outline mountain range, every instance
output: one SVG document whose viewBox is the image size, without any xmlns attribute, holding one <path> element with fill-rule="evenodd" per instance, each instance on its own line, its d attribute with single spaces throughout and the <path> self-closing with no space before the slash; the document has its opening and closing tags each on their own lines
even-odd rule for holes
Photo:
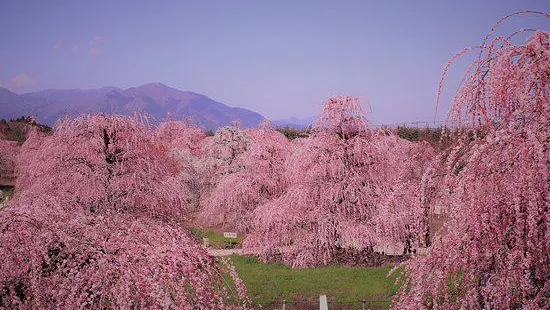
<svg viewBox="0 0 550 310">
<path fill-rule="evenodd" d="M 313 116 L 309 117 L 301 118 L 292 117 L 285 119 L 276 120 L 272 121 L 273 124 L 278 127 L 283 127 L 287 126 L 292 128 L 301 129 L 311 126 L 315 121 L 317 118 L 317 116 Z"/>
<path fill-rule="evenodd" d="M 156 120 L 160 121 L 171 115 L 176 119 L 191 117 L 193 123 L 204 129 L 215 130 L 220 127 L 230 124 L 237 119 L 243 127 L 256 127 L 264 117 L 256 112 L 242 108 L 228 106 L 203 95 L 188 91 L 183 91 L 158 83 L 151 83 L 140 86 L 124 89 L 113 87 L 85 90 L 77 89 L 63 90 L 53 89 L 21 94 L 16 94 L 4 88 L 0 88 L 0 118 L 9 119 L 25 116 L 36 116 L 37 121 L 51 126 L 60 118 L 67 114 L 70 116 L 98 112 L 114 114 L 130 115 L 137 111 L 148 113 Z"/>
</svg>

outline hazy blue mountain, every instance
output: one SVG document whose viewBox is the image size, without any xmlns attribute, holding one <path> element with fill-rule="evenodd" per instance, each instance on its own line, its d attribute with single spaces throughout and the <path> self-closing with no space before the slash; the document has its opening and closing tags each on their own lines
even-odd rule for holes
<svg viewBox="0 0 550 310">
<path fill-rule="evenodd" d="M 0 88 L 0 118 L 15 118 L 21 116 L 34 115 L 42 124 L 53 125 L 57 119 L 66 114 L 72 116 L 94 112 L 103 112 L 113 114 L 132 115 L 135 111 L 139 111 L 151 114 L 156 121 L 164 120 L 169 113 L 178 119 L 190 116 L 195 124 L 205 129 L 216 129 L 238 119 L 243 127 L 256 127 L 263 118 L 260 114 L 246 109 L 228 106 L 203 95 L 187 91 L 183 91 L 158 83 L 152 83 L 136 87 L 125 89 L 113 87 L 104 87 L 99 89 L 83 90 L 78 89 L 64 90 L 52 89 L 18 95 L 4 88 Z"/>
<path fill-rule="evenodd" d="M 312 116 L 311 117 L 303 118 L 299 118 L 293 117 L 285 119 L 275 120 L 271 122 L 276 126 L 284 127 L 285 126 L 300 129 L 308 127 L 314 123 L 317 118 L 318 117 Z"/>
<path fill-rule="evenodd" d="M 18 113 L 18 112 L 26 107 L 24 100 L 18 95 L 12 92 L 7 89 L 0 87 L 0 119 L 4 115 L 14 115 Z"/>
</svg>

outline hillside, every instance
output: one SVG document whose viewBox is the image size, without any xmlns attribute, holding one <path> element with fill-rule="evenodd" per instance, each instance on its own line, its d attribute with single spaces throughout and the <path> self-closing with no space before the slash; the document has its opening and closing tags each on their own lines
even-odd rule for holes
<svg viewBox="0 0 550 310">
<path fill-rule="evenodd" d="M 52 126 L 57 119 L 67 114 L 72 116 L 94 112 L 102 112 L 114 114 L 130 115 L 136 111 L 144 112 L 152 115 L 155 120 L 162 120 L 169 114 L 176 118 L 192 117 L 192 121 L 203 129 L 215 130 L 219 127 L 227 125 L 237 119 L 243 127 L 254 127 L 264 118 L 260 114 L 246 109 L 235 107 L 230 107 L 201 94 L 175 89 L 159 83 L 152 83 L 136 87 L 125 89 L 113 87 L 105 87 L 97 89 L 85 90 L 76 89 L 66 90 L 51 89 L 18 95 L 4 88 L 0 88 L 0 118 L 10 119 L 22 116 L 34 115 L 39 122 Z"/>
</svg>

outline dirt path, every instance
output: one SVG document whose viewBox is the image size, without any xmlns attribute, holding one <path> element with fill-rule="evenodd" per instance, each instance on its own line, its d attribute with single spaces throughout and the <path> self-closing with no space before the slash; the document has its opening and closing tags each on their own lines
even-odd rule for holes
<svg viewBox="0 0 550 310">
<path fill-rule="evenodd" d="M 242 254 L 242 249 L 208 249 L 208 254 L 211 256 L 217 257 L 224 256 L 228 256 L 234 254 Z"/>
</svg>

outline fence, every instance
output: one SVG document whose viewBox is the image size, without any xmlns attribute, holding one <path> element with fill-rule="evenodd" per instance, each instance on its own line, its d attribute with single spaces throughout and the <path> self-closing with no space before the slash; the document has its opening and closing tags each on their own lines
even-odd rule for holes
<svg viewBox="0 0 550 310">
<path fill-rule="evenodd" d="M 287 301 L 286 300 L 274 302 L 273 301 L 253 304 L 253 309 L 272 310 L 319 310 L 319 299 L 309 300 Z M 328 310 L 347 310 L 388 309 L 391 303 L 391 300 L 358 300 L 354 301 L 328 301 Z"/>
<path fill-rule="evenodd" d="M 442 121 L 439 120 L 435 121 L 416 121 L 400 123 L 386 124 L 375 124 L 374 127 L 381 128 L 385 127 L 390 128 L 396 127 L 401 126 L 399 127 L 418 128 L 435 128 L 440 127 L 445 125 L 445 121 Z"/>
</svg>

